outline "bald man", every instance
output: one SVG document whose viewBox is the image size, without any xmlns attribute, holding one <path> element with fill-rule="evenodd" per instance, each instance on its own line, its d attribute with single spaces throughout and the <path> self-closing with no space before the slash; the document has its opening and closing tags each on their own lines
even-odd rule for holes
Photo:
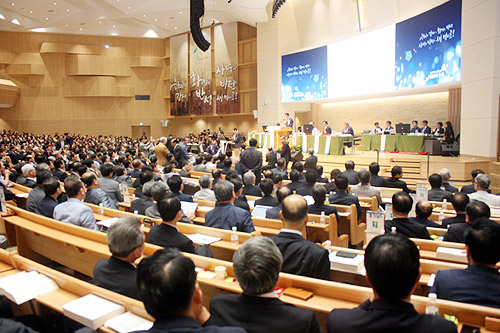
<svg viewBox="0 0 500 333">
<path fill-rule="evenodd" d="M 283 256 L 282 272 L 327 280 L 330 280 L 330 264 L 327 250 L 303 238 L 307 221 L 308 207 L 306 200 L 301 195 L 292 195 L 285 198 L 282 203 L 282 209 L 280 213 L 280 218 L 284 226 L 278 235 L 269 237 L 275 242 Z"/>
</svg>

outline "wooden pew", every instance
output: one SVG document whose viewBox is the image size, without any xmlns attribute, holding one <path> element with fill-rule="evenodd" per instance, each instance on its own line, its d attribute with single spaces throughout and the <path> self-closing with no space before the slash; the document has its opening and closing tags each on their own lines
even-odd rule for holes
<svg viewBox="0 0 500 333">
<path fill-rule="evenodd" d="M 364 244 L 365 240 L 366 223 L 358 223 L 358 214 L 356 205 L 354 204 L 349 206 L 343 205 L 331 205 L 335 207 L 339 213 L 341 221 L 346 221 L 348 222 L 344 224 L 340 221 L 340 226 L 339 226 L 341 234 L 345 232 L 346 229 L 349 230 L 347 233 L 349 235 L 350 243 L 354 245 L 359 244 Z M 348 216 L 342 216 L 346 214 Z"/>
</svg>

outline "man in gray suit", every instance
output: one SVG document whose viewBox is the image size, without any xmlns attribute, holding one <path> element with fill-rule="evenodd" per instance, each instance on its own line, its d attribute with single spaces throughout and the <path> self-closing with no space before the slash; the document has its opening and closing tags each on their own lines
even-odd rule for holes
<svg viewBox="0 0 500 333">
<path fill-rule="evenodd" d="M 123 196 L 119 186 L 118 182 L 112 178 L 114 174 L 113 169 L 114 171 L 114 166 L 110 163 L 105 163 L 101 168 L 100 188 L 107 193 L 111 200 L 116 204 L 119 202 L 123 202 Z"/>
</svg>

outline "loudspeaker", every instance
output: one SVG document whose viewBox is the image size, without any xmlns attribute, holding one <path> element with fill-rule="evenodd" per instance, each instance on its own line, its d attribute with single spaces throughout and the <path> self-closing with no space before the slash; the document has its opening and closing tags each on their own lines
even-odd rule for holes
<svg viewBox="0 0 500 333">
<path fill-rule="evenodd" d="M 207 51 L 211 44 L 206 40 L 202 33 L 200 25 L 200 18 L 205 14 L 204 0 L 190 0 L 190 28 L 193 39 L 197 46 L 203 51 Z"/>
<path fill-rule="evenodd" d="M 442 144 L 441 148 L 441 156 L 451 156 L 455 157 L 459 155 L 459 148 L 458 144 L 454 143 L 452 144 Z"/>
<path fill-rule="evenodd" d="M 291 160 L 297 162 L 298 162 L 302 161 L 303 157 L 303 155 L 301 151 L 291 151 Z"/>
<path fill-rule="evenodd" d="M 253 115 L 256 120 L 258 117 L 258 111 L 256 110 L 251 111 L 253 112 Z"/>
</svg>

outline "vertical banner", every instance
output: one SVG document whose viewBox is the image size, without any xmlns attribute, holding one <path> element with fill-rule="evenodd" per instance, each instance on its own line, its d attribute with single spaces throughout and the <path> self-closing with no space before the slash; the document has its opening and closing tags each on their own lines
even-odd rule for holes
<svg viewBox="0 0 500 333">
<path fill-rule="evenodd" d="M 212 74 L 212 53 L 210 49 L 206 52 L 201 51 L 194 42 L 192 38 L 190 38 L 190 55 L 189 59 L 190 63 L 189 88 L 189 115 L 209 115 L 213 114 Z M 202 30 L 203 35 L 207 41 L 211 42 L 211 32 L 210 27 Z"/>
<path fill-rule="evenodd" d="M 304 133 L 302 133 L 302 152 L 305 153 L 307 152 L 307 135 Z"/>
<path fill-rule="evenodd" d="M 188 115 L 188 34 L 181 34 L 183 35 L 175 36 L 170 38 L 170 93 L 171 115 L 177 116 Z"/>
<path fill-rule="evenodd" d="M 229 114 L 240 113 L 239 87 L 238 84 L 238 35 L 237 22 L 214 26 L 215 54 L 215 62 L 216 100 L 216 106 L 217 114 Z"/>
<path fill-rule="evenodd" d="M 327 135 L 329 136 L 326 136 L 326 140 L 325 144 L 324 155 L 329 155 L 331 143 L 331 135 Z"/>
<path fill-rule="evenodd" d="M 317 154 L 319 153 L 319 143 L 320 135 L 314 135 L 314 153 Z"/>
</svg>

